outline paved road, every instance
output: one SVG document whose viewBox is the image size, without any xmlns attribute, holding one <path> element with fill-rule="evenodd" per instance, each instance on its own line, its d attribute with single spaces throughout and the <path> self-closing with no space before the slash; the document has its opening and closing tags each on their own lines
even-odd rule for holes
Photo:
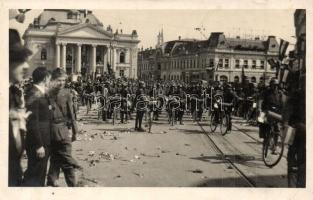
<svg viewBox="0 0 313 200">
<path fill-rule="evenodd" d="M 209 128 L 206 121 L 196 124 L 192 122 L 189 116 L 185 116 L 185 124 L 172 127 L 167 124 L 165 112 L 161 115 L 161 119 L 153 124 L 152 133 L 134 132 L 134 120 L 127 124 L 117 124 L 113 127 L 112 123 L 99 121 L 95 110 L 87 115 L 83 106 L 79 113 L 79 127 L 82 131 L 78 136 L 78 141 L 73 143 L 73 155 L 83 167 L 83 171 L 78 173 L 80 186 L 103 186 L 116 187 L 120 186 L 139 187 L 187 187 L 191 186 L 208 187 L 249 187 L 248 183 L 236 169 L 227 162 L 221 158 L 205 133 L 208 133 L 216 144 L 247 177 L 254 181 L 257 187 L 286 187 L 286 162 L 284 158 L 279 165 L 272 169 L 265 167 L 261 159 L 261 144 L 257 142 L 258 138 L 257 128 L 248 126 L 240 119 L 234 119 L 234 130 L 224 137 L 217 133 L 210 133 Z M 62 175 L 59 182 L 60 186 L 66 186 Z"/>
</svg>

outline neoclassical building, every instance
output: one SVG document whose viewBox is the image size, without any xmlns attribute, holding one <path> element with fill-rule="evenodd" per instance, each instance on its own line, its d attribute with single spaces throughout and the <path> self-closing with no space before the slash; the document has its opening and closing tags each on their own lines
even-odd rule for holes
<svg viewBox="0 0 313 200">
<path fill-rule="evenodd" d="M 64 68 L 68 74 L 73 74 L 85 76 L 89 75 L 96 76 L 106 73 L 112 72 L 117 77 L 122 77 L 137 78 L 137 47 L 139 42 L 137 32 L 135 29 L 129 34 L 125 34 L 122 29 L 114 31 L 110 25 L 104 26 L 91 11 L 87 10 L 51 9 L 45 9 L 29 26 L 26 30 L 23 36 L 26 46 L 32 50 L 33 54 L 30 60 L 30 68 L 29 72 L 32 73 L 33 69 L 39 66 L 44 66 L 50 69 L 58 67 Z"/>
</svg>

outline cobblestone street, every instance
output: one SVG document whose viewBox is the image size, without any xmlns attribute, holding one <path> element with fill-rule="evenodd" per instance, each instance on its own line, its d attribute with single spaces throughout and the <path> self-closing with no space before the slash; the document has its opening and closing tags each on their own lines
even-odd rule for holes
<svg viewBox="0 0 313 200">
<path fill-rule="evenodd" d="M 241 172 L 254 182 L 256 187 L 287 187 L 286 170 L 286 160 L 284 156 L 279 164 L 273 168 L 269 168 L 264 165 L 261 155 L 261 141 L 258 137 L 258 128 L 249 126 L 242 120 L 234 118 L 233 131 L 225 136 L 220 135 L 218 131 L 211 133 L 208 124 L 205 120 L 199 124 L 193 123 L 190 116 L 185 116 L 185 125 L 170 126 L 167 122 L 166 113 L 162 112 L 160 121 L 153 122 L 152 133 L 134 131 L 134 121 L 130 120 L 128 124 L 118 124 L 114 126 L 110 122 L 103 122 L 97 119 L 97 113 L 94 109 L 88 116 L 83 106 L 79 113 L 79 121 L 80 133 L 77 141 L 73 143 L 73 155 L 85 170 L 78 172 L 80 186 L 132 186 L 141 187 L 145 186 L 166 187 L 184 187 L 189 186 L 222 187 L 250 187 L 247 182 L 242 176 Z M 208 137 L 210 137 L 229 159 L 234 163 L 235 167 L 226 162 L 213 146 Z M 60 185 L 65 185 L 63 176 L 61 176 Z"/>
</svg>

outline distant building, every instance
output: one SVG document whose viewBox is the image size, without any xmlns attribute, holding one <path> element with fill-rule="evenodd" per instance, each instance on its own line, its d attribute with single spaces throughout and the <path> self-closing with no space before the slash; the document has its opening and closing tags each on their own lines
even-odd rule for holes
<svg viewBox="0 0 313 200">
<path fill-rule="evenodd" d="M 113 31 L 110 25 L 105 28 L 104 26 L 91 11 L 87 10 L 53 9 L 45 9 L 39 16 L 34 19 L 25 32 L 23 37 L 27 46 L 33 51 L 33 55 L 30 60 L 31 71 L 38 66 L 44 66 L 50 69 L 58 67 L 64 68 L 68 74 L 89 75 L 97 75 L 105 73 L 112 72 L 118 77 L 122 76 L 136 78 L 137 76 L 137 46 L 139 42 L 136 30 L 129 34 L 125 34 L 120 30 Z"/>
<path fill-rule="evenodd" d="M 223 79 L 232 82 L 236 80 L 241 81 L 242 69 L 244 67 L 244 72 L 250 81 L 256 83 L 265 77 L 267 79 L 275 75 L 275 69 L 271 68 L 267 61 L 271 58 L 278 59 L 279 44 L 274 36 L 268 36 L 267 40 L 261 40 L 260 38 L 250 39 L 243 39 L 238 37 L 234 38 L 227 38 L 222 32 L 215 32 L 210 35 L 209 40 L 184 39 L 180 39 L 166 42 L 155 49 L 151 49 L 141 50 L 138 54 L 138 68 L 139 76 L 146 80 L 172 80 L 188 82 L 203 80 L 211 81 Z"/>
<path fill-rule="evenodd" d="M 164 42 L 164 40 L 163 29 L 158 33 L 157 37 L 157 41 L 156 48 L 160 48 L 161 46 Z"/>
</svg>

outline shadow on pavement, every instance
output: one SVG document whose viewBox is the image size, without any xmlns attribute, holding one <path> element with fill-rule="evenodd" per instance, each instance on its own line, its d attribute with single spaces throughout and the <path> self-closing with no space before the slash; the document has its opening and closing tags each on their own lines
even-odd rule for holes
<svg viewBox="0 0 313 200">
<path fill-rule="evenodd" d="M 228 160 L 234 163 L 235 164 L 240 164 L 249 167 L 257 168 L 262 169 L 266 169 L 268 168 L 264 165 L 261 157 L 259 157 L 248 155 L 241 154 L 239 155 L 225 155 L 224 159 L 222 155 L 212 156 L 208 156 L 192 157 L 189 159 L 194 159 L 199 160 L 204 162 L 208 162 L 212 164 L 215 164 L 228 163 Z"/>
<path fill-rule="evenodd" d="M 194 184 L 190 187 L 249 187 L 249 186 L 243 179 L 238 177 L 239 178 L 229 178 L 211 179 L 207 179 Z M 269 175 L 267 176 L 260 176 L 248 177 L 251 179 L 256 179 L 261 180 L 261 183 L 256 187 L 261 187 L 280 188 L 287 188 L 287 181 L 286 179 L 286 183 L 280 182 L 281 185 L 277 185 L 277 183 L 274 183 L 273 180 L 277 180 L 282 179 L 282 175 Z"/>
</svg>

